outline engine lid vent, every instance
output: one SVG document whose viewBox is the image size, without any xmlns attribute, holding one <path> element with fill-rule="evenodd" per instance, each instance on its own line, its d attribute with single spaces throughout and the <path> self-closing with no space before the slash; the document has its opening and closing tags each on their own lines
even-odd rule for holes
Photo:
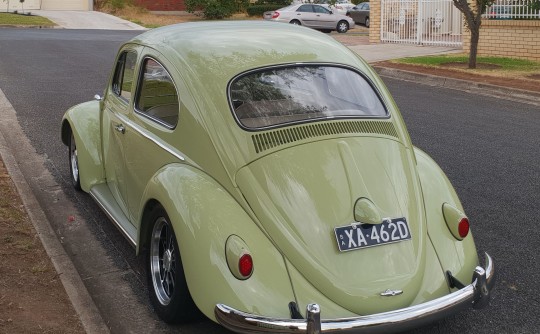
<svg viewBox="0 0 540 334">
<path fill-rule="evenodd" d="M 253 142 L 256 153 L 260 153 L 266 150 L 274 148 L 283 145 L 311 138 L 335 135 L 348 134 L 379 134 L 398 138 L 397 132 L 392 122 L 386 121 L 339 121 L 331 122 L 310 124 L 294 127 L 289 127 L 271 131 L 255 134 L 252 137 Z"/>
</svg>

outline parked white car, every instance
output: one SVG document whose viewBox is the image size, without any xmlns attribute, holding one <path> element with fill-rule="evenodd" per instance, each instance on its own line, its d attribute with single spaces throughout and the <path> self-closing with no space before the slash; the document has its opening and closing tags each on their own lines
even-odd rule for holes
<svg viewBox="0 0 540 334">
<path fill-rule="evenodd" d="M 298 4 L 289 6 L 273 11 L 265 12 L 263 16 L 265 20 L 302 25 L 311 28 L 324 31 L 330 31 L 335 30 L 339 33 L 344 33 L 355 27 L 355 22 L 350 17 L 343 15 L 334 13 L 324 6 L 315 4 Z"/>
</svg>

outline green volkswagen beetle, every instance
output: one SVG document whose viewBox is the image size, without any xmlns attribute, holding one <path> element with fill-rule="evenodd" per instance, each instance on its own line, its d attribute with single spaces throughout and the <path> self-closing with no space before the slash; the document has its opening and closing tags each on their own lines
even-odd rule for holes
<svg viewBox="0 0 540 334">
<path fill-rule="evenodd" d="M 337 333 L 392 332 L 423 325 L 468 307 L 486 307 L 494 282 L 494 264 L 488 254 L 480 265 L 463 207 L 445 174 L 429 156 L 412 145 L 402 118 L 387 89 L 370 66 L 355 53 L 324 34 L 303 27 L 251 21 L 180 24 L 151 30 L 129 41 L 120 48 L 104 96 L 69 109 L 62 120 L 61 139 L 68 148 L 73 186 L 91 195 L 146 261 L 150 300 L 158 316 L 168 323 L 187 322 L 202 313 L 230 330 L 241 333 Z"/>
</svg>

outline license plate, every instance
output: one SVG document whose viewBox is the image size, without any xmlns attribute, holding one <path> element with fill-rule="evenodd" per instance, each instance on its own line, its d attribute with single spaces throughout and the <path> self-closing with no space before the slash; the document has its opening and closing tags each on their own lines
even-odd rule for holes
<svg viewBox="0 0 540 334">
<path fill-rule="evenodd" d="M 336 238 L 340 252 L 341 252 L 370 247 L 407 240 L 411 239 L 411 233 L 405 218 L 398 218 L 394 219 L 386 219 L 380 224 L 364 224 L 358 223 L 334 228 Z"/>
</svg>

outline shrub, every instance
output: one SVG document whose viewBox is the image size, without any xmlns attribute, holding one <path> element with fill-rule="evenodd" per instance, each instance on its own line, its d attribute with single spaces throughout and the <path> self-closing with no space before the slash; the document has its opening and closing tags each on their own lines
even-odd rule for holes
<svg viewBox="0 0 540 334">
<path fill-rule="evenodd" d="M 229 17 L 234 13 L 244 11 L 248 4 L 249 0 L 186 0 L 185 2 L 186 8 L 188 12 L 193 13 L 197 11 L 202 11 L 203 18 L 210 19 L 221 19 Z"/>
<path fill-rule="evenodd" d="M 291 4 L 291 0 L 258 0 L 256 3 L 256 5 L 278 5 L 282 7 L 279 7 L 279 8 L 290 5 Z"/>
</svg>

